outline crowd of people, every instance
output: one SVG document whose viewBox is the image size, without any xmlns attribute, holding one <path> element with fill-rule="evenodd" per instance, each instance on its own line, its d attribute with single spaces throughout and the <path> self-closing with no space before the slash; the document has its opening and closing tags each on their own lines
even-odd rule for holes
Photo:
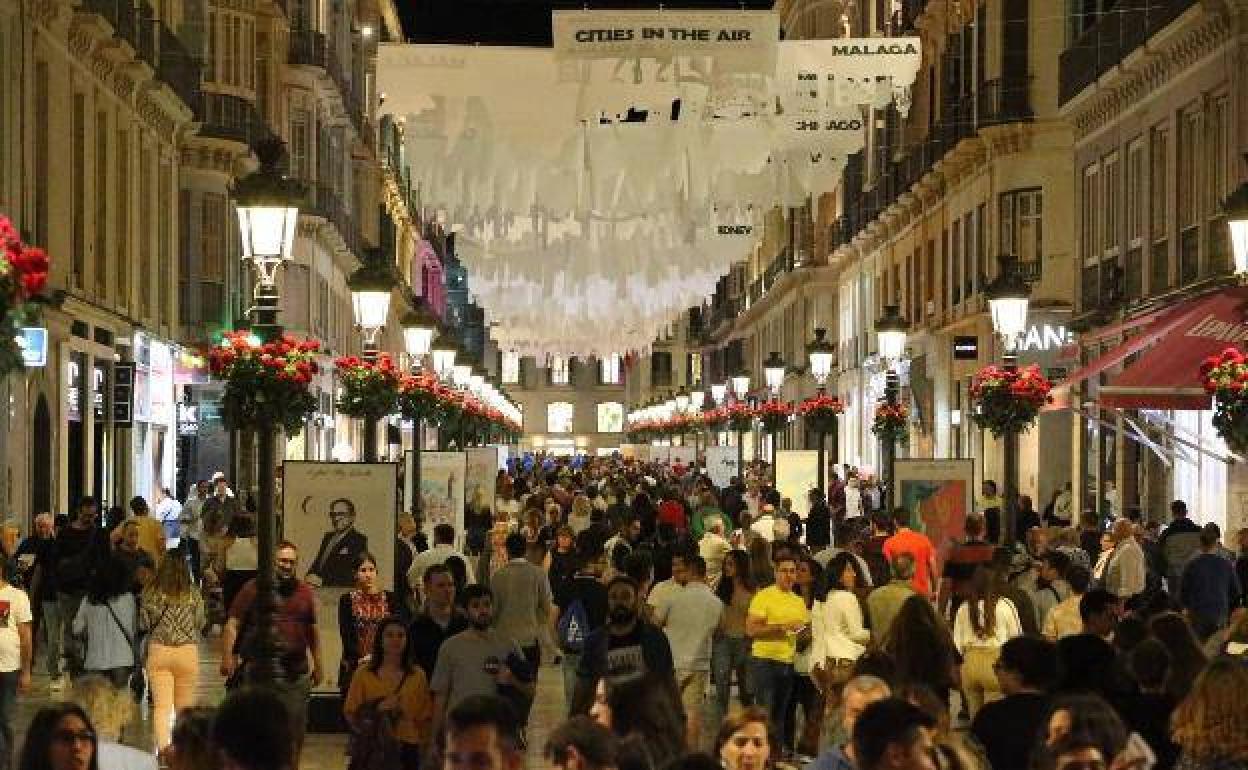
<svg viewBox="0 0 1248 770">
<path fill-rule="evenodd" d="M 1248 612 L 1243 611 L 1247 557 L 1226 549 L 1216 524 L 1196 525 L 1178 500 L 1164 529 L 1138 520 L 1071 516 L 1069 490 L 1059 491 L 1041 515 L 1025 497 L 1009 521 L 990 481 L 956 542 L 932 543 L 910 510 L 884 510 L 878 490 L 846 468 L 824 491 L 811 489 L 804 516 L 776 492 L 762 463 L 720 488 L 697 468 L 610 458 L 522 457 L 498 476 L 493 504 L 473 503 L 462 531 L 440 522 L 428 533 L 408 514 L 398 521 L 396 591 L 385 590 L 375 557 L 363 552 L 336 610 L 343 657 L 336 664 L 355 770 L 518 767 L 525 762 L 538 678 L 554 676 L 567 714 L 541 745 L 549 762 L 567 770 L 714 767 L 754 770 L 780 765 L 827 770 L 1131 769 L 1230 770 L 1248 767 Z M 277 547 L 278 682 L 257 652 L 254 517 L 220 486 L 200 489 L 183 505 L 134 499 L 129 517 L 111 516 L 102 528 L 93 501 L 85 500 L 72 522 L 41 517 L 11 563 L 21 587 L 0 583 L 0 734 L 9 754 L 13 694 L 28 687 L 38 627 L 55 688 L 73 680 L 69 701 L 42 710 L 28 732 L 20 768 L 140 767 L 120 740 L 136 697 L 150 690 L 154 715 L 145 758 L 177 768 L 230 767 L 281 770 L 298 767 L 311 689 L 325 677 L 313 586 L 300 579 L 299 550 L 287 541 Z M 200 634 L 221 625 L 222 671 L 231 695 L 217 710 L 194 705 Z"/>
</svg>

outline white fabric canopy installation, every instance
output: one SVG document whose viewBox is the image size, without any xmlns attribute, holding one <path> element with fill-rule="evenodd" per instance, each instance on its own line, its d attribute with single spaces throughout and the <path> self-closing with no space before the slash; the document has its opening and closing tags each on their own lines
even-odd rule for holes
<svg viewBox="0 0 1248 770">
<path fill-rule="evenodd" d="M 860 150 L 871 108 L 908 105 L 908 91 L 919 66 L 918 38 L 778 42 L 771 13 L 626 13 L 575 12 L 556 25 L 557 49 L 385 44 L 380 49 L 379 90 L 385 94 L 384 110 L 404 121 L 408 160 L 422 203 L 457 231 L 457 253 L 468 269 L 470 290 L 489 316 L 499 346 L 528 355 L 590 355 L 646 349 L 661 330 L 712 293 L 717 279 L 754 249 L 761 235 L 761 213 L 777 205 L 798 206 L 835 186 L 848 155 Z M 689 55 L 675 55 L 671 35 L 697 37 Z M 622 29 L 640 42 L 632 49 Z"/>
</svg>

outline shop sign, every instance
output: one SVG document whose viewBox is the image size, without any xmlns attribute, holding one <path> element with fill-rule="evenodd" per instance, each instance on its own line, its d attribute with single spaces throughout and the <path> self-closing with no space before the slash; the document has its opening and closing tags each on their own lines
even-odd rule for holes
<svg viewBox="0 0 1248 770">
<path fill-rule="evenodd" d="M 72 354 L 67 363 L 67 376 L 66 401 L 67 419 L 72 422 L 79 422 L 82 418 L 82 367 L 79 354 Z"/>
<path fill-rule="evenodd" d="M 1074 336 L 1064 324 L 1044 322 L 1030 324 L 1018 345 L 1019 354 L 1030 352 L 1045 352 L 1054 351 L 1074 343 Z"/>
<path fill-rule="evenodd" d="M 1058 311 L 1042 311 L 1030 314 L 1027 327 L 1017 344 L 1017 352 L 1020 363 L 1037 365 L 1044 371 L 1054 371 L 1077 362 L 1078 347 L 1075 343 L 1075 335 L 1068 329 L 1069 313 Z"/>
<path fill-rule="evenodd" d="M 955 336 L 953 339 L 953 358 L 956 360 L 977 360 L 979 355 L 978 341 L 978 337 L 974 336 Z"/>
<path fill-rule="evenodd" d="M 199 407 L 195 404 L 179 403 L 177 406 L 177 420 L 178 434 L 184 436 L 194 436 L 198 435 L 199 429 Z"/>
<path fill-rule="evenodd" d="M 21 353 L 25 367 L 45 367 L 47 360 L 47 329 L 42 327 L 21 327 L 16 336 L 16 341 Z"/>
<path fill-rule="evenodd" d="M 666 62 L 678 57 L 715 56 L 719 65 L 736 71 L 749 71 L 769 74 L 774 72 L 779 32 L 779 16 L 771 11 L 707 11 L 629 10 L 620 11 L 560 10 L 552 13 L 552 35 L 556 60 L 626 59 L 655 58 Z"/>
<path fill-rule="evenodd" d="M 170 345 L 153 339 L 150 344 L 148 375 L 148 394 L 149 400 L 148 413 L 149 421 L 154 424 L 168 425 L 173 417 L 174 380 L 173 359 Z"/>
<path fill-rule="evenodd" d="M 107 417 L 106 402 L 107 382 L 108 378 L 107 363 L 103 362 L 97 362 L 93 365 L 92 382 L 92 400 L 93 418 L 98 422 L 104 422 Z"/>
<path fill-rule="evenodd" d="M 115 426 L 121 427 L 130 426 L 133 420 L 133 389 L 135 377 L 135 365 L 129 362 L 113 364 L 112 403 L 113 422 Z"/>
</svg>

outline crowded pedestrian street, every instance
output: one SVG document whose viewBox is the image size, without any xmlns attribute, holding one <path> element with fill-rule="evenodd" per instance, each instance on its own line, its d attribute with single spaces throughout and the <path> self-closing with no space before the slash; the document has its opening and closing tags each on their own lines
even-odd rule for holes
<svg viewBox="0 0 1248 770">
<path fill-rule="evenodd" d="M 1248 770 L 1248 0 L 0 0 L 0 770 Z"/>
</svg>

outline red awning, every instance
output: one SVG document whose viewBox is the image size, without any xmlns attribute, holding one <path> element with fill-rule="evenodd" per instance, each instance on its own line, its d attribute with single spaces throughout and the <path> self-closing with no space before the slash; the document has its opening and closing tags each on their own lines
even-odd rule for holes
<svg viewBox="0 0 1248 770">
<path fill-rule="evenodd" d="M 1198 299 L 1191 300 L 1177 307 L 1175 315 L 1162 317 L 1138 337 L 1150 337 L 1156 344 L 1106 386 L 1100 387 L 1100 404 L 1106 408 L 1204 410 L 1210 408 L 1210 399 L 1201 385 L 1199 368 L 1204 359 L 1231 346 L 1242 346 L 1248 342 L 1248 286 L 1220 291 Z"/>
</svg>

